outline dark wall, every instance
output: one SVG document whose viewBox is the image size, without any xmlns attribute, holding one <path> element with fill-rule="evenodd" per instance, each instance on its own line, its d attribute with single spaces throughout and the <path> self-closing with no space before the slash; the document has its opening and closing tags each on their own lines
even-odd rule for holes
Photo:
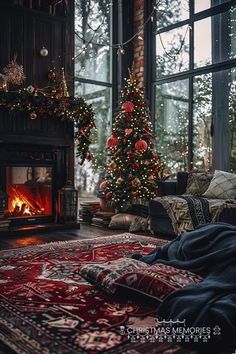
<svg viewBox="0 0 236 354">
<path fill-rule="evenodd" d="M 58 68 L 65 67 L 66 76 L 70 89 L 70 93 L 73 93 L 73 69 L 74 43 L 74 23 L 73 19 L 74 13 L 74 1 L 63 1 L 54 8 L 52 4 L 56 1 L 42 0 L 44 1 L 33 0 L 29 1 L 11 0 L 6 1 L 2 0 L 0 3 L 0 72 L 12 59 L 15 52 L 17 55 L 17 62 L 23 65 L 27 79 L 24 86 L 36 84 L 40 87 L 48 86 L 48 80 L 47 76 L 48 70 L 54 66 Z M 39 53 L 42 46 L 46 47 L 49 52 L 48 57 L 42 57 Z"/>
</svg>

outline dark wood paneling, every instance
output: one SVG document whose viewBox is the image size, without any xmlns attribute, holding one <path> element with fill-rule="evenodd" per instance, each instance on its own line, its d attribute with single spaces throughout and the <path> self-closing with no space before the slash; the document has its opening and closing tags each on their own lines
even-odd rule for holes
<svg viewBox="0 0 236 354">
<path fill-rule="evenodd" d="M 10 0 L 8 3 L 0 1 L 0 72 L 12 59 L 15 52 L 18 56 L 17 59 L 18 63 L 23 64 L 27 79 L 24 86 L 31 84 L 37 83 L 39 87 L 45 87 L 48 83 L 47 74 L 50 67 L 65 67 L 66 77 L 70 78 L 70 84 L 73 77 L 73 60 L 72 60 L 74 49 L 74 23 L 73 19 L 74 13 L 74 2 L 69 0 L 67 8 L 57 6 L 55 14 L 61 14 L 61 17 L 49 13 L 49 1 L 44 2 L 45 7 L 40 8 L 41 11 L 36 11 L 37 6 L 35 1 L 32 2 L 34 8 L 30 9 L 30 2 L 26 4 L 22 2 L 22 6 L 16 6 L 12 5 Z M 43 45 L 48 49 L 49 53 L 48 57 L 42 57 L 39 53 Z M 73 83 L 69 85 L 72 94 L 73 92 Z"/>
</svg>

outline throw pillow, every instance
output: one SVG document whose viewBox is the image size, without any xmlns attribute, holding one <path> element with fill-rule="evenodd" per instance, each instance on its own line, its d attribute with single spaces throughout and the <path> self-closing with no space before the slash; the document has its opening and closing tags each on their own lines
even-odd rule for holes
<svg viewBox="0 0 236 354">
<path fill-rule="evenodd" d="M 162 264 L 157 264 L 145 267 L 138 269 L 134 269 L 130 272 L 127 272 L 115 280 L 115 285 L 117 286 L 117 290 L 120 288 L 125 288 L 130 290 L 155 299 L 159 301 L 163 301 L 166 296 L 170 293 L 180 288 L 182 288 L 193 283 L 197 283 L 202 282 L 203 278 L 189 271 L 180 269 L 170 266 Z"/>
<path fill-rule="evenodd" d="M 207 190 L 203 195 L 203 197 L 209 198 L 224 199 L 234 199 L 236 196 L 236 174 L 233 174 L 228 172 L 217 170 L 215 170 L 215 172 L 211 182 Z"/>
<path fill-rule="evenodd" d="M 88 264 L 81 267 L 78 273 L 83 277 L 90 283 L 97 286 L 101 289 L 109 293 L 114 293 L 116 289 L 115 280 L 120 277 L 121 274 L 129 272 L 135 269 L 144 268 L 148 266 L 147 264 L 138 260 L 124 257 L 116 260 L 103 263 L 98 263 Z"/>
<path fill-rule="evenodd" d="M 185 193 L 186 194 L 194 196 L 200 196 L 204 194 L 208 188 L 213 177 L 213 174 L 208 172 L 190 172 L 188 177 L 187 186 Z"/>
<path fill-rule="evenodd" d="M 139 232 L 141 231 L 146 232 L 148 229 L 148 218 L 144 218 L 139 216 L 136 216 L 134 220 L 131 223 L 129 228 L 129 232 Z"/>
<path fill-rule="evenodd" d="M 133 222 L 137 219 L 137 215 L 135 215 L 124 213 L 119 213 L 121 214 L 117 214 L 112 217 L 108 228 L 115 229 L 129 230 L 130 227 L 132 223 Z M 146 220 L 145 218 L 139 217 L 141 219 Z M 135 230 L 138 231 L 140 230 Z"/>
</svg>

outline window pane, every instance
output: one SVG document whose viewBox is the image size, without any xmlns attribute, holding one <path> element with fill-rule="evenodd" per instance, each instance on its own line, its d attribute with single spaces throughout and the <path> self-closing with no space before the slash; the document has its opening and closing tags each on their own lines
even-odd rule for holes
<svg viewBox="0 0 236 354">
<path fill-rule="evenodd" d="M 75 76 L 78 77 L 91 79 L 106 82 L 110 82 L 110 38 L 111 2 L 110 0 L 79 0 L 74 3 L 76 4 L 75 9 Z"/>
<path fill-rule="evenodd" d="M 212 165 L 212 141 L 211 134 L 212 112 L 212 74 L 204 74 L 206 75 L 201 75 L 194 78 L 194 95 L 193 124 L 194 128 L 193 135 L 193 167 L 194 167 L 200 170 L 210 170 Z"/>
<path fill-rule="evenodd" d="M 158 7 L 157 13 L 156 18 L 157 16 L 157 29 L 168 26 L 169 25 L 189 18 L 189 1 L 187 0 L 161 0 L 156 2 Z"/>
<path fill-rule="evenodd" d="M 227 12 L 198 21 L 195 22 L 194 27 L 194 57 L 195 67 L 199 67 L 235 58 L 236 56 L 236 46 L 235 42 L 236 24 L 236 8 L 232 6 L 231 10 L 227 11 Z"/>
<path fill-rule="evenodd" d="M 183 26 L 176 29 L 159 34 L 156 35 L 156 59 L 157 77 L 175 73 L 183 71 L 188 70 L 189 66 L 189 26 Z"/>
<path fill-rule="evenodd" d="M 92 143 L 90 146 L 90 150 L 94 156 L 94 163 L 92 169 L 91 162 L 85 161 L 82 167 L 77 160 L 75 164 L 75 182 L 80 192 L 95 193 L 96 191 L 97 184 L 101 176 L 100 176 L 104 171 L 104 165 L 106 162 L 106 154 L 105 143 L 110 130 L 110 118 L 111 114 L 110 109 L 111 89 L 103 86 L 101 86 L 76 82 L 75 87 L 75 94 L 84 98 L 88 104 L 92 104 L 96 119 L 96 128 L 92 137 Z"/>
<path fill-rule="evenodd" d="M 227 2 L 232 1 L 230 0 L 212 0 L 214 1 L 208 0 L 195 0 L 194 4 L 195 8 L 195 13 L 205 10 L 213 6 L 214 6 Z"/>
<path fill-rule="evenodd" d="M 156 92 L 155 96 L 156 106 L 156 131 L 155 129 L 157 144 L 157 151 L 162 154 L 164 160 L 167 164 L 169 170 L 173 174 L 180 170 L 185 170 L 189 167 L 187 166 L 188 142 L 188 121 L 189 111 L 188 80 L 181 80 L 156 86 Z"/>
</svg>

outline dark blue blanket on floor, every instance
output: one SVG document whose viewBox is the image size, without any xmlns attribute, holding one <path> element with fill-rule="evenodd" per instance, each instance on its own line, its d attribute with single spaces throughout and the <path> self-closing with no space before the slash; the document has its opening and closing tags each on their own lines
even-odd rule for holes
<svg viewBox="0 0 236 354">
<path fill-rule="evenodd" d="M 196 327 L 201 327 L 206 326 L 212 329 L 216 326 L 220 327 L 220 335 L 211 335 L 210 341 L 206 346 L 211 346 L 214 353 L 218 353 L 221 350 L 232 352 L 236 349 L 236 226 L 221 223 L 202 225 L 193 231 L 181 235 L 167 245 L 158 247 L 150 254 L 139 259 L 149 264 L 162 263 L 180 268 L 189 270 L 198 274 L 204 276 L 204 280 L 198 284 L 192 285 L 174 292 L 169 295 L 160 306 L 157 314 L 166 320 L 185 320 L 186 325 Z"/>
</svg>

